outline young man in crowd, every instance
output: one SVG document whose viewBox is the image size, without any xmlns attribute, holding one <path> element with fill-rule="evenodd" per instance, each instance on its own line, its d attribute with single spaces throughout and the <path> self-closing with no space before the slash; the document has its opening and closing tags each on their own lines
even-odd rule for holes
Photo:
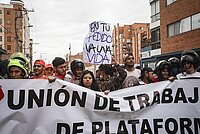
<svg viewBox="0 0 200 134">
<path fill-rule="evenodd" d="M 44 75 L 45 63 L 42 59 L 39 59 L 35 61 L 34 64 L 33 68 L 34 74 L 33 79 L 47 79 L 47 77 L 48 76 Z"/>
<path fill-rule="evenodd" d="M 194 51 L 192 50 L 190 51 L 184 51 L 181 56 L 181 63 L 182 73 L 179 73 L 176 77 L 178 78 L 176 79 L 192 78 L 199 78 L 200 80 L 200 73 L 195 70 L 199 67 L 200 62 L 200 58 L 198 54 Z"/>
<path fill-rule="evenodd" d="M 135 68 L 134 65 L 135 64 L 134 61 L 134 57 L 132 53 L 130 53 L 124 56 L 125 71 L 127 72 L 127 77 L 132 76 L 137 77 L 135 78 L 139 78 L 141 75 L 141 70 Z"/>
<path fill-rule="evenodd" d="M 44 74 L 48 77 L 49 76 L 53 76 L 54 72 L 54 69 L 52 64 L 46 64 L 45 67 Z"/>
<path fill-rule="evenodd" d="M 24 62 L 26 65 L 27 67 L 29 63 L 29 62 L 27 58 L 26 59 L 25 55 L 20 52 L 16 52 L 12 54 L 11 55 L 9 58 L 7 54 L 1 55 L 0 68 L 0 77 L 4 79 L 10 78 L 9 71 L 8 73 L 7 67 L 9 63 L 9 59 L 17 59 Z"/>
<path fill-rule="evenodd" d="M 67 76 L 68 75 L 70 74 L 66 74 L 67 69 L 67 65 L 66 61 L 62 58 L 60 57 L 56 57 L 52 62 L 55 72 L 53 76 L 58 79 L 59 79 L 70 82 L 70 78 L 69 80 Z"/>
<path fill-rule="evenodd" d="M 27 75 L 28 70 L 27 69 L 25 62 L 21 61 L 17 59 L 10 59 L 8 64 L 7 69 L 9 73 L 10 77 L 10 79 L 23 79 L 28 78 Z"/>
<path fill-rule="evenodd" d="M 145 84 L 155 83 L 153 82 L 155 82 L 154 75 L 154 70 L 153 72 L 152 68 L 148 67 L 144 67 L 141 72 L 141 76 L 139 77 L 141 81 Z"/>
</svg>

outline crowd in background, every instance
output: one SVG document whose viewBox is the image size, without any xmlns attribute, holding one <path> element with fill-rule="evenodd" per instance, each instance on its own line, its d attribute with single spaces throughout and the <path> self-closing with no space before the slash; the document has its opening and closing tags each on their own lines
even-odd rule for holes
<svg viewBox="0 0 200 134">
<path fill-rule="evenodd" d="M 200 79 L 200 59 L 198 54 L 192 50 L 188 51 L 183 51 L 179 60 L 177 57 L 172 57 L 166 60 L 162 60 L 158 61 L 155 65 L 155 70 L 149 67 L 135 67 L 134 56 L 130 53 L 124 56 L 124 64 L 122 65 L 117 64 L 113 58 L 112 60 L 112 64 L 101 64 L 95 74 L 89 70 L 85 70 L 85 66 L 83 61 L 79 60 L 73 60 L 70 66 L 70 70 L 67 70 L 67 64 L 64 58 L 59 57 L 55 57 L 51 64 L 47 64 L 41 59 L 35 60 L 33 67 L 33 73 L 28 68 L 29 61 L 22 53 L 18 52 L 12 54 L 9 59 L 6 59 L 0 62 L 0 78 L 3 79 L 46 79 L 50 82 L 54 82 L 56 79 L 60 79 L 66 81 L 85 87 L 92 90 L 97 91 L 103 92 L 107 94 L 112 91 L 126 88 L 136 86 L 158 82 L 168 80 L 172 81 L 176 79 L 186 79 L 195 78 Z"/>
</svg>

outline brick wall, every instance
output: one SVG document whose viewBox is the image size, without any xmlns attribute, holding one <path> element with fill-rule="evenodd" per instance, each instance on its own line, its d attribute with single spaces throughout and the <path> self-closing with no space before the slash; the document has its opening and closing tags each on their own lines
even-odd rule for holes
<svg viewBox="0 0 200 134">
<path fill-rule="evenodd" d="M 200 12 L 200 0 L 178 0 L 170 5 L 166 6 L 166 1 L 164 0 L 160 0 L 160 20 L 161 46 L 162 54 L 173 52 L 186 50 L 189 49 L 200 48 L 200 28 L 198 29 L 183 33 L 180 34 L 175 36 L 169 37 L 167 37 L 167 25 L 175 22 L 182 19 Z"/>
</svg>

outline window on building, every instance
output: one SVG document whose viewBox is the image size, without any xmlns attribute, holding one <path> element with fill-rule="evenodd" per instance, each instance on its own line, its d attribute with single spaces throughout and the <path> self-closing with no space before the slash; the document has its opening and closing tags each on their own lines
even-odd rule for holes
<svg viewBox="0 0 200 134">
<path fill-rule="evenodd" d="M 167 26 L 168 30 L 168 37 L 169 37 L 180 34 L 181 33 L 187 32 L 195 29 L 200 28 L 200 13 L 196 14 L 192 16 L 190 16 L 179 21 L 174 23 Z"/>
<path fill-rule="evenodd" d="M 0 36 L 0 41 L 2 41 L 2 36 Z"/>
<path fill-rule="evenodd" d="M 131 43 L 131 39 L 127 39 L 127 43 Z"/>
<path fill-rule="evenodd" d="M 177 1 L 175 0 L 167 0 L 167 6 Z"/>
<path fill-rule="evenodd" d="M 11 19 L 7 19 L 7 24 L 10 25 L 11 25 Z"/>
<path fill-rule="evenodd" d="M 153 29 L 151 32 L 151 43 L 152 49 L 156 49 L 160 48 L 160 28 L 155 28 L 157 29 Z"/>
<path fill-rule="evenodd" d="M 7 50 L 11 50 L 11 45 L 7 45 Z"/>
<path fill-rule="evenodd" d="M 175 35 L 180 34 L 180 21 L 177 22 L 169 25 L 168 26 L 168 37 L 174 36 Z"/>
<path fill-rule="evenodd" d="M 7 36 L 7 42 L 11 42 L 11 36 Z"/>
<path fill-rule="evenodd" d="M 187 18 L 181 20 L 180 23 L 180 33 L 185 33 L 183 32 L 191 31 L 191 17 L 187 17 Z"/>
<path fill-rule="evenodd" d="M 155 29 L 157 30 L 153 30 L 151 33 L 151 40 L 152 42 L 156 42 L 160 40 L 160 29 Z"/>
<path fill-rule="evenodd" d="M 192 29 L 195 29 L 200 28 L 200 13 L 193 15 L 192 18 Z"/>
<path fill-rule="evenodd" d="M 2 27 L 0 27 L 0 33 L 2 33 Z"/>
<path fill-rule="evenodd" d="M 0 26 L 2 23 L 2 19 L 0 17 Z"/>
<path fill-rule="evenodd" d="M 6 15 L 8 15 L 12 14 L 11 13 L 10 9 L 9 11 L 8 9 L 6 13 L 8 14 Z"/>
<path fill-rule="evenodd" d="M 2 14 L 2 10 L 0 10 L 0 14 Z"/>
<path fill-rule="evenodd" d="M 160 19 L 160 5 L 159 0 L 152 2 L 151 5 L 151 22 L 154 22 Z"/>
<path fill-rule="evenodd" d="M 7 33 L 11 33 L 11 28 L 7 28 Z"/>
</svg>

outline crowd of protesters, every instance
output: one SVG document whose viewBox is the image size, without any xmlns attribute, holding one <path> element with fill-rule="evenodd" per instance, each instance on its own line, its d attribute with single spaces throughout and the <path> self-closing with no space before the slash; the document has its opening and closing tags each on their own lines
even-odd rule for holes
<svg viewBox="0 0 200 134">
<path fill-rule="evenodd" d="M 46 79 L 50 82 L 54 82 L 57 78 L 58 79 L 70 82 L 87 88 L 96 91 L 104 92 L 106 94 L 113 91 L 130 87 L 147 84 L 168 80 L 172 81 L 176 79 L 196 78 L 200 78 L 200 59 L 198 54 L 192 50 L 187 51 L 183 51 L 179 60 L 177 57 L 172 57 L 166 60 L 162 60 L 158 61 L 155 65 L 155 70 L 149 67 L 145 67 L 138 69 L 135 66 L 134 60 L 134 56 L 130 53 L 124 56 L 124 65 L 118 65 L 113 59 L 111 64 L 101 64 L 96 72 L 96 77 L 93 72 L 89 70 L 85 70 L 85 66 L 82 60 L 73 60 L 70 66 L 70 70 L 67 71 L 67 63 L 63 58 L 59 57 L 55 57 L 51 64 L 47 64 L 41 59 L 35 60 L 33 67 L 33 72 L 30 72 L 28 68 L 29 61 L 22 53 L 18 52 L 12 54 L 9 59 L 6 59 L 0 62 L 0 75 L 1 79 Z"/>
</svg>

